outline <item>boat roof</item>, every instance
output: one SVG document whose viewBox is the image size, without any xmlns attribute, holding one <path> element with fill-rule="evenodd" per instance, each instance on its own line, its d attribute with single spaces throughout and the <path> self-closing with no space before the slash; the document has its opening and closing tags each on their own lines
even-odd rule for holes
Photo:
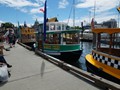
<svg viewBox="0 0 120 90">
<path fill-rule="evenodd" d="M 63 22 L 47 22 L 47 24 L 62 24 L 67 25 L 67 23 Z"/>
<path fill-rule="evenodd" d="M 82 30 L 81 29 L 77 30 L 79 29 L 75 30 L 61 30 L 63 31 L 59 30 L 53 30 L 45 32 L 48 34 L 52 34 L 65 33 L 78 33 Z"/>
<path fill-rule="evenodd" d="M 120 28 L 95 28 L 91 30 L 93 31 L 91 32 L 98 33 L 109 33 L 107 34 L 119 33 L 120 32 Z"/>
</svg>

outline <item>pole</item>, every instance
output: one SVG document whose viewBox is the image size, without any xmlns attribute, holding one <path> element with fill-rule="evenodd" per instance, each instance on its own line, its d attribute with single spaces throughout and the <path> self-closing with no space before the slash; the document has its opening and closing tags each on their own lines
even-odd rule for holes
<svg viewBox="0 0 120 90">
<path fill-rule="evenodd" d="M 73 26 L 75 29 L 75 0 L 73 0 Z"/>
<path fill-rule="evenodd" d="M 95 18 L 96 10 L 96 0 L 94 2 L 94 20 L 95 22 Z"/>
<path fill-rule="evenodd" d="M 91 17 L 91 11 L 89 11 L 89 23 L 90 25 Z"/>
<path fill-rule="evenodd" d="M 47 15 L 46 17 L 47 13 L 47 8 L 46 10 L 47 4 L 47 0 L 45 0 L 44 11 L 44 21 L 42 34 L 42 52 L 44 52 L 44 45 L 46 37 L 46 21 L 47 23 L 46 19 Z"/>
<path fill-rule="evenodd" d="M 118 12 L 118 29 L 119 27 L 119 22 L 120 14 L 119 16 L 120 12 Z M 120 0 L 119 3 L 118 7 L 120 7 Z"/>
</svg>

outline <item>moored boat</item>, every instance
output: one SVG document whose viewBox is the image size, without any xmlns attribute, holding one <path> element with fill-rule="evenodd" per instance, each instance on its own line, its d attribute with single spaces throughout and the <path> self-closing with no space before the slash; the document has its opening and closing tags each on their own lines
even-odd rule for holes
<svg viewBox="0 0 120 90">
<path fill-rule="evenodd" d="M 32 47 L 33 51 L 34 50 L 34 46 L 33 45 L 36 41 L 36 34 L 34 29 L 29 27 L 19 27 L 19 33 L 20 37 L 19 38 L 19 42 L 20 42 L 31 47 Z"/>
<path fill-rule="evenodd" d="M 52 56 L 64 61 L 77 61 L 79 58 L 82 52 L 82 44 L 80 42 L 79 37 L 81 30 L 70 30 L 67 25 L 66 23 L 60 22 L 47 22 L 46 27 L 47 25 L 46 34 L 46 38 L 44 42 L 43 43 L 42 37 L 42 33 L 39 34 L 38 47 L 39 50 L 42 50 L 42 48 L 44 52 Z"/>
<path fill-rule="evenodd" d="M 21 30 L 21 42 L 25 44 L 28 43 L 33 43 L 34 42 L 35 44 L 36 38 L 34 29 L 27 27 L 22 27 Z"/>
<path fill-rule="evenodd" d="M 92 72 L 100 76 L 110 80 L 119 84 L 120 84 L 120 44 L 119 46 L 120 40 L 119 41 L 120 35 L 120 28 L 92 28 L 92 32 L 94 33 L 93 48 L 92 53 L 87 55 L 86 55 L 85 59 L 86 57 L 86 64 L 88 71 Z M 105 36 L 103 34 L 106 34 L 106 39 Z M 107 37 L 107 42 L 106 40 Z M 105 42 L 107 43 L 104 43 Z"/>
</svg>

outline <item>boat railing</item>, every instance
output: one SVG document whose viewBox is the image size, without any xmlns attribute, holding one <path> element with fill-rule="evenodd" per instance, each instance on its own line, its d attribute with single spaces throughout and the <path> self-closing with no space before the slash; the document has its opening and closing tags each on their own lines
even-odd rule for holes
<svg viewBox="0 0 120 90">
<path fill-rule="evenodd" d="M 120 52 L 119 54 L 120 50 L 120 49 L 114 48 L 108 49 L 110 48 L 103 47 L 101 48 L 96 49 L 100 52 L 101 52 L 112 55 L 118 57 L 120 57 Z"/>
<path fill-rule="evenodd" d="M 117 55 L 111 54 L 111 55 L 105 52 L 109 52 L 109 50 L 107 48 L 101 48 L 101 50 L 100 49 L 99 50 L 92 50 L 92 54 L 94 54 L 93 57 L 95 54 L 99 54 L 97 55 L 99 58 L 101 56 L 107 57 L 111 59 L 113 59 L 116 60 L 120 62 L 120 58 L 119 57 L 120 57 L 120 55 L 117 56 Z M 120 50 L 118 50 L 118 52 L 116 52 L 116 54 L 118 53 L 119 54 Z M 115 51 L 115 50 L 112 50 Z M 115 53 L 115 52 L 112 52 Z M 102 52 L 101 51 L 102 51 Z M 118 57 L 119 56 L 119 57 Z"/>
</svg>

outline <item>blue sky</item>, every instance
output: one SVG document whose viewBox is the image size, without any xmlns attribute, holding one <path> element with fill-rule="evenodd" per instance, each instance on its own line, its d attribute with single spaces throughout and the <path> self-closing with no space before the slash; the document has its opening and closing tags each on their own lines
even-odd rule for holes
<svg viewBox="0 0 120 90">
<path fill-rule="evenodd" d="M 18 20 L 22 26 L 25 20 L 26 22 L 29 26 L 33 25 L 36 19 L 41 23 L 43 22 L 43 14 L 39 9 L 44 7 L 44 4 L 45 0 L 0 0 L 0 23 L 5 22 L 11 22 L 16 25 L 17 25 Z M 85 24 L 89 23 L 94 16 L 94 5 L 96 6 L 95 11 L 95 20 L 98 22 L 100 22 L 108 20 L 112 18 L 118 20 L 118 13 L 116 9 L 116 8 L 119 4 L 119 0 L 75 0 L 75 25 L 79 25 L 80 27 L 80 23 L 83 22 Z M 48 18 L 57 17 L 59 21 L 64 22 L 68 22 L 68 18 L 69 20 L 69 22 L 68 24 L 72 26 L 73 21 L 73 17 L 72 14 L 70 15 L 70 11 L 72 6 L 73 6 L 73 0 L 47 0 L 47 16 Z M 69 14 L 71 17 L 69 19 Z"/>
</svg>

